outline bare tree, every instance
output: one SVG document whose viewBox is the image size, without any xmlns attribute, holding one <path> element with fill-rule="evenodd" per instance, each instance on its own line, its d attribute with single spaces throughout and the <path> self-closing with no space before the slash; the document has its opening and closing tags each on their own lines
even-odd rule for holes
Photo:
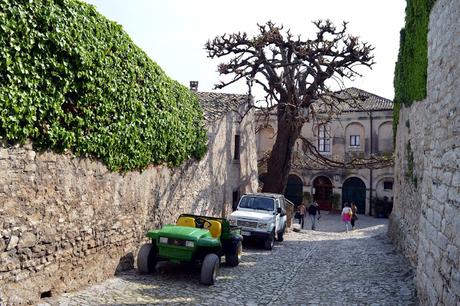
<svg viewBox="0 0 460 306">
<path fill-rule="evenodd" d="M 294 145 L 300 134 L 302 126 L 307 122 L 319 116 L 323 122 L 329 121 L 340 109 L 340 103 L 351 103 L 349 97 L 340 96 L 330 89 L 330 81 L 334 81 L 343 86 L 343 79 L 352 79 L 360 74 L 356 71 L 356 67 L 362 65 L 370 68 L 374 64 L 371 46 L 348 34 L 346 21 L 338 29 L 329 20 L 313 22 L 317 29 L 316 38 L 304 40 L 299 36 L 294 37 L 289 30 L 284 31 L 282 27 L 270 21 L 257 27 L 260 33 L 251 38 L 245 33 L 224 34 L 206 43 L 205 48 L 210 58 L 229 57 L 228 61 L 219 65 L 218 70 L 221 75 L 230 75 L 230 79 L 217 84 L 215 88 L 222 88 L 243 79 L 250 85 L 259 85 L 266 94 L 267 105 L 262 108 L 267 115 L 273 114 L 276 118 L 278 127 L 275 142 L 267 163 L 267 174 L 263 188 L 264 192 L 282 193 L 287 183 L 289 173 L 292 166 Z M 321 158 L 314 145 L 302 138 L 305 149 Z"/>
</svg>

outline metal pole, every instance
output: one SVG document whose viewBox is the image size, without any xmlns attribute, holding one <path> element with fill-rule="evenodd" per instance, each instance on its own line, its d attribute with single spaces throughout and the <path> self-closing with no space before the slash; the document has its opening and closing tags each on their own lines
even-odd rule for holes
<svg viewBox="0 0 460 306">
<path fill-rule="evenodd" d="M 370 176 L 369 183 L 370 181 L 370 186 L 369 191 L 370 189 L 369 202 L 369 215 L 372 216 L 372 204 L 373 198 L 372 194 L 373 174 L 373 169 L 371 168 L 369 168 L 370 172 Z M 372 155 L 373 151 L 373 120 L 372 111 L 370 111 L 370 135 L 370 155 Z"/>
</svg>

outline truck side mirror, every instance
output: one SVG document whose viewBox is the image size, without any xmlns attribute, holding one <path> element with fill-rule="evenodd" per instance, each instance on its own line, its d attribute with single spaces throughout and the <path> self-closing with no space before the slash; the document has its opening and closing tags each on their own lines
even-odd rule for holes
<svg viewBox="0 0 460 306">
<path fill-rule="evenodd" d="M 278 207 L 277 209 L 277 213 L 280 214 L 282 211 L 281 207 Z"/>
</svg>

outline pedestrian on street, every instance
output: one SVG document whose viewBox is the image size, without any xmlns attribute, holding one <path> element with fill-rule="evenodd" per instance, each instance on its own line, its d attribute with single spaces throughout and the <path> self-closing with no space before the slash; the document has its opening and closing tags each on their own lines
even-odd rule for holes
<svg viewBox="0 0 460 306">
<path fill-rule="evenodd" d="M 305 215 L 306 207 L 304 203 L 301 203 L 298 207 L 298 211 L 299 225 L 300 223 L 302 230 L 304 227 L 304 219 Z"/>
<path fill-rule="evenodd" d="M 358 218 L 357 213 L 357 209 L 358 211 L 357 207 L 354 202 L 351 202 L 351 208 L 352 212 L 351 221 L 351 229 L 354 230 L 355 228 L 355 223 Z"/>
<path fill-rule="evenodd" d="M 347 234 L 350 226 L 350 224 L 352 215 L 352 211 L 350 206 L 351 205 L 346 202 L 345 201 L 344 207 L 341 214 L 342 218 L 342 220 L 345 224 Z"/>
<path fill-rule="evenodd" d="M 316 220 L 319 220 L 320 218 L 320 209 L 318 203 L 315 201 L 309 206 L 308 210 L 309 216 L 312 224 L 311 228 L 312 230 L 316 230 Z"/>
</svg>

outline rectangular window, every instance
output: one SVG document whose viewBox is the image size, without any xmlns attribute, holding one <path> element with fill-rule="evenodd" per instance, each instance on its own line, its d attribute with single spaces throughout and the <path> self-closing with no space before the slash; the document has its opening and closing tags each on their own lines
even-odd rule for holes
<svg viewBox="0 0 460 306">
<path fill-rule="evenodd" d="M 393 182 L 389 181 L 384 181 L 383 186 L 384 184 L 384 190 L 392 190 L 393 188 Z"/>
<path fill-rule="evenodd" d="M 361 146 L 360 145 L 360 135 L 350 135 L 350 146 L 357 147 Z"/>
<path fill-rule="evenodd" d="M 234 160 L 239 160 L 240 158 L 240 135 L 235 135 L 234 140 Z"/>
<path fill-rule="evenodd" d="M 329 133 L 328 127 L 324 125 L 320 125 L 318 129 L 318 151 L 321 152 L 331 152 L 331 141 Z"/>
</svg>

